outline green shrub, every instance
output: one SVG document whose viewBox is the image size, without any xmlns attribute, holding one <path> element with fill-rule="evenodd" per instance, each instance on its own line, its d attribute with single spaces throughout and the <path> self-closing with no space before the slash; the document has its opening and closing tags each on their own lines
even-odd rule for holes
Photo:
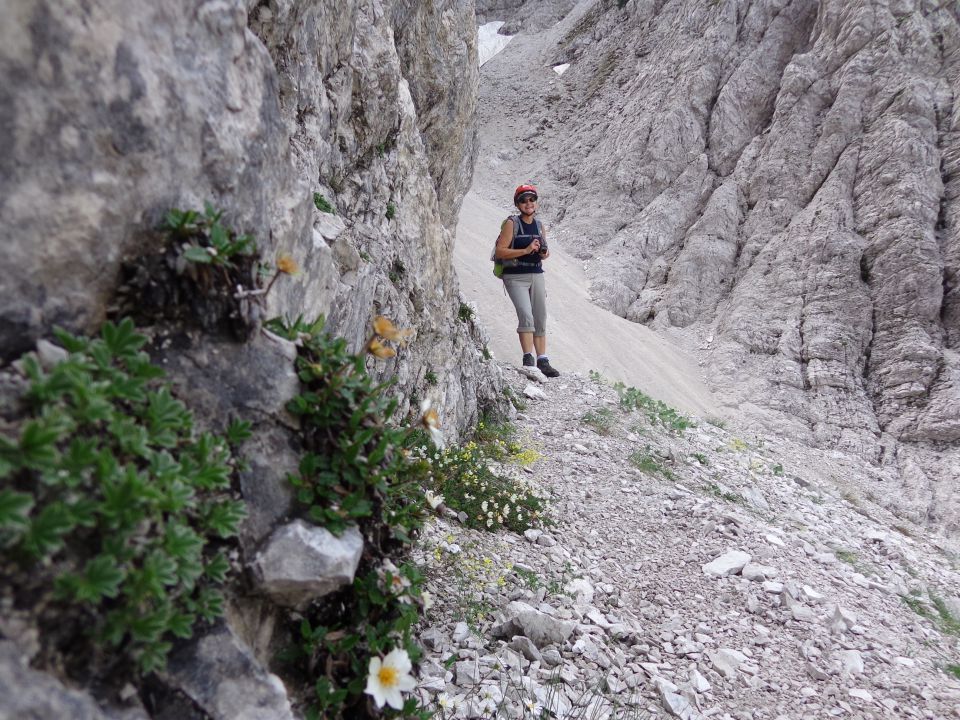
<svg viewBox="0 0 960 720">
<path fill-rule="evenodd" d="M 709 483 L 705 486 L 705 490 L 714 496 L 725 501 L 741 505 L 747 505 L 746 499 L 741 495 L 722 488 L 715 483 Z"/>
<path fill-rule="evenodd" d="M 319 211 L 330 214 L 336 214 L 336 210 L 326 198 L 321 194 L 316 191 L 313 195 L 313 201 L 315 206 Z"/>
<path fill-rule="evenodd" d="M 231 267 L 238 256 L 251 256 L 256 254 L 256 245 L 252 236 L 238 234 L 221 223 L 223 212 L 214 209 L 210 203 L 206 203 L 203 215 L 193 210 L 170 210 L 165 217 L 163 228 L 177 240 L 186 240 L 188 244 L 182 252 L 184 259 L 194 263 Z"/>
<path fill-rule="evenodd" d="M 395 217 L 396 213 L 396 207 L 394 203 L 388 202 L 386 207 L 385 216 L 387 220 L 391 220 Z"/>
<path fill-rule="evenodd" d="M 52 598 L 60 633 L 68 627 L 63 647 L 82 653 L 84 630 L 92 640 L 132 657 L 141 672 L 162 668 L 173 638 L 189 638 L 199 620 L 210 620 L 222 614 L 222 598 L 217 588 L 231 571 L 221 541 L 234 536 L 245 513 L 243 502 L 229 497 L 231 479 L 237 466 L 228 446 L 249 436 L 249 424 L 233 422 L 226 439 L 194 430 L 192 415 L 159 379 L 164 375 L 140 349 L 147 342 L 127 319 L 118 325 L 106 323 L 99 339 L 83 339 L 61 331 L 56 334 L 70 356 L 47 372 L 31 355 L 24 358 L 23 367 L 29 379 L 28 408 L 17 438 L 0 437 L 0 547 L 17 575 L 2 580 L 36 605 L 40 596 Z"/>
<path fill-rule="evenodd" d="M 469 322 L 473 320 L 474 316 L 474 310 L 469 304 L 461 302 L 458 309 L 458 319 L 463 322 Z"/>
<path fill-rule="evenodd" d="M 645 450 L 632 453 L 628 459 L 631 464 L 638 469 L 647 474 L 659 474 L 668 479 L 674 479 L 674 475 L 671 470 L 663 465 L 652 455 L 648 445 Z"/>
<path fill-rule="evenodd" d="M 615 417 L 613 412 L 608 408 L 597 408 L 599 409 L 589 411 L 582 416 L 582 422 L 594 428 L 600 435 L 609 435 L 615 426 Z"/>
<path fill-rule="evenodd" d="M 399 403 L 385 393 L 391 382 L 378 384 L 366 373 L 364 355 L 349 353 L 344 338 L 336 338 L 321 331 L 323 323 L 321 319 L 310 325 L 315 332 L 304 340 L 297 362 L 298 373 L 305 390 L 289 404 L 288 409 L 301 420 L 307 452 L 302 458 L 298 474 L 290 476 L 298 501 L 306 507 L 306 513 L 313 522 L 339 535 L 349 524 L 356 522 L 367 525 L 377 534 L 388 528 L 394 539 L 409 543 L 411 533 L 420 528 L 425 514 L 419 499 L 422 468 L 420 464 L 408 461 L 404 449 L 415 441 L 411 429 L 399 427 L 391 421 Z"/>
<path fill-rule="evenodd" d="M 437 386 L 438 378 L 435 372 L 431 371 L 427 371 L 425 374 L 424 379 L 427 385 L 432 386 Z"/>
<path fill-rule="evenodd" d="M 636 410 L 642 412 L 652 424 L 659 424 L 673 434 L 681 435 L 685 430 L 695 426 L 694 422 L 661 401 L 656 400 L 634 387 L 627 387 L 622 382 L 618 382 L 612 387 L 618 393 L 621 407 L 626 410 Z"/>
<path fill-rule="evenodd" d="M 405 277 L 406 271 L 404 263 L 397 257 L 392 263 L 388 275 L 389 279 L 395 284 Z"/>
<path fill-rule="evenodd" d="M 401 647 L 415 663 L 422 653 L 410 633 L 428 599 L 422 592 L 422 578 L 415 566 L 399 561 L 426 517 L 427 509 L 423 489 L 428 479 L 429 463 L 413 454 L 423 455 L 429 442 L 424 430 L 399 426 L 395 418 L 398 402 L 386 394 L 392 383 L 378 383 L 365 371 L 365 355 L 348 352 L 346 341 L 323 332 L 323 317 L 309 324 L 299 318 L 291 324 L 276 319 L 269 324 L 276 333 L 302 340 L 296 367 L 304 389 L 289 405 L 289 410 L 300 418 L 305 450 L 297 474 L 289 476 L 299 504 L 311 521 L 338 534 L 354 522 L 362 528 L 367 545 L 353 585 L 327 602 L 316 605 L 294 622 L 298 640 L 282 657 L 309 685 L 307 718 L 368 718 L 365 682 L 370 658 Z M 396 329 L 386 318 L 375 319 L 375 332 L 366 346 L 367 351 L 385 354 L 387 341 L 405 342 L 410 332 Z M 402 717 L 426 717 L 415 697 L 409 697 L 402 711 Z M 386 716 L 398 717 L 385 709 Z M 399 569 L 390 558 L 398 559 Z"/>
</svg>

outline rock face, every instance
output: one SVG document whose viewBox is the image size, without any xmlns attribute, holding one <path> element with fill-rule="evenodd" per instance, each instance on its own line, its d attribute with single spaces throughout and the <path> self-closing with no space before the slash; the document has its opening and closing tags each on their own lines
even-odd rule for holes
<svg viewBox="0 0 960 720">
<path fill-rule="evenodd" d="M 903 486 L 898 502 L 913 518 L 960 527 L 960 506 L 951 490 L 960 437 L 960 291 L 957 286 L 960 243 L 955 105 L 960 24 L 953 7 L 915 0 L 889 5 L 868 0 L 774 0 L 721 2 L 632 0 L 628 2 L 582 4 L 527 51 L 519 38 L 484 69 L 483 113 L 488 96 L 509 97 L 518 87 L 507 65 L 527 66 L 537 56 L 547 65 L 572 63 L 563 77 L 538 69 L 539 104 L 529 124 L 510 138 L 515 151 L 491 155 L 490 172 L 512 169 L 541 183 L 552 213 L 562 218 L 553 234 L 585 260 L 594 301 L 635 322 L 647 323 L 702 345 L 705 368 L 726 402 L 745 411 L 753 423 L 824 447 L 853 452 L 897 474 Z M 526 144 L 522 160 L 510 160 Z"/>
<path fill-rule="evenodd" d="M 476 418 L 479 404 L 497 401 L 499 382 L 483 359 L 474 329 L 457 319 L 460 298 L 450 259 L 452 222 L 471 176 L 475 153 L 476 35 L 471 3 L 461 0 L 418 3 L 369 0 L 253 3 L 244 1 L 152 3 L 16 1 L 0 33 L 0 68 L 5 79 L 0 94 L 0 224 L 5 228 L 7 253 L 0 279 L 0 346 L 5 360 L 19 355 L 56 324 L 75 330 L 93 330 L 103 320 L 116 294 L 121 264 L 151 251 L 158 223 L 169 208 L 200 208 L 206 200 L 222 210 L 228 225 L 254 236 L 268 264 L 281 252 L 291 252 L 302 271 L 277 283 L 268 298 L 265 316 L 327 316 L 327 328 L 361 346 L 374 314 L 384 313 L 400 326 L 416 328 L 417 337 L 407 350 L 374 370 L 398 378 L 398 390 L 407 400 L 428 371 L 450 382 L 437 386 L 434 401 L 453 435 Z M 337 212 L 335 218 L 314 208 L 313 192 L 321 193 Z"/>
<path fill-rule="evenodd" d="M 169 659 L 166 677 L 169 683 L 185 694 L 215 720 L 293 720 L 294 716 L 283 684 L 278 677 L 267 672 L 252 655 L 248 647 L 239 640 L 226 625 L 218 626 L 175 651 Z"/>
<path fill-rule="evenodd" d="M 69 689 L 51 676 L 31 669 L 26 659 L 21 657 L 19 650 L 12 642 L 4 641 L 0 643 L 0 717 L 4 720 L 45 720 L 49 718 L 74 718 L 78 720 L 104 720 L 108 717 L 86 693 Z M 147 715 L 130 713 L 127 720 L 143 720 Z"/>
</svg>

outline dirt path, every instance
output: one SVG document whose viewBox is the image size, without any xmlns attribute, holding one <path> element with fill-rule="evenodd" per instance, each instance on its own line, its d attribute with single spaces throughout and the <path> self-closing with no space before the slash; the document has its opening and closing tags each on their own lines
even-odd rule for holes
<svg viewBox="0 0 960 720">
<path fill-rule="evenodd" d="M 673 343 L 645 327 L 630 322 L 592 304 L 588 298 L 586 277 L 579 262 L 567 253 L 561 243 L 550 240 L 551 258 L 546 262 L 549 318 L 548 325 L 548 351 L 555 365 L 563 371 L 599 371 L 605 376 L 642 389 L 658 399 L 701 416 L 719 415 L 720 411 L 702 377 L 696 360 Z M 495 206 L 472 192 L 465 199 L 457 232 L 455 263 L 464 296 L 475 304 L 480 318 L 491 336 L 491 350 L 497 359 L 519 363 L 520 352 L 516 334 L 516 314 L 498 279 L 493 276 L 489 257 L 495 235 L 510 208 Z"/>
</svg>

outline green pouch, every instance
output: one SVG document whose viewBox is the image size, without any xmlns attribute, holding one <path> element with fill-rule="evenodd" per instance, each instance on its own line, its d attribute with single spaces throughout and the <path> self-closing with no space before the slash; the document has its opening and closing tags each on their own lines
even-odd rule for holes
<svg viewBox="0 0 960 720">
<path fill-rule="evenodd" d="M 493 274 L 498 278 L 502 278 L 504 270 L 504 265 L 500 262 L 494 262 L 493 267 Z"/>
</svg>

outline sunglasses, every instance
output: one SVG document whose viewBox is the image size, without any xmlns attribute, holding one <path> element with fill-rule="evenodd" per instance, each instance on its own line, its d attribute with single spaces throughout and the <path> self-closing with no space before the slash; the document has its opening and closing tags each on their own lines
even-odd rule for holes
<svg viewBox="0 0 960 720">
<path fill-rule="evenodd" d="M 518 203 L 537 202 L 538 199 L 537 196 L 532 196 L 528 195 L 526 196 L 522 196 L 518 199 Z"/>
</svg>

